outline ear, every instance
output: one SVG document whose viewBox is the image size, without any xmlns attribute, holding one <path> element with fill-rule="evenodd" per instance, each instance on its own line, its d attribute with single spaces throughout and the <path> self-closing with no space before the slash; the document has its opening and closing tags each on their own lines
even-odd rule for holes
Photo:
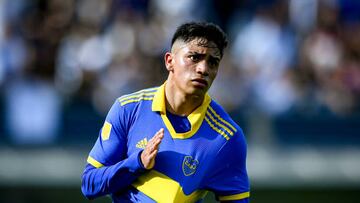
<svg viewBox="0 0 360 203">
<path fill-rule="evenodd" d="M 172 71 L 173 69 L 173 65 L 174 59 L 172 53 L 168 52 L 166 52 L 164 57 L 165 65 L 168 71 Z"/>
</svg>

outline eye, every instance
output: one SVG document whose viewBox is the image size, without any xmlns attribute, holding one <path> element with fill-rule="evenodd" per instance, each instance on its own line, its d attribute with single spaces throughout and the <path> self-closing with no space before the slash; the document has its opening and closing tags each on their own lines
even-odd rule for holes
<svg viewBox="0 0 360 203">
<path fill-rule="evenodd" d="M 218 60 L 214 58 L 210 58 L 209 61 L 209 65 L 214 66 L 218 66 L 219 64 L 219 60 Z"/>
<path fill-rule="evenodd" d="M 192 54 L 194 55 L 189 55 L 190 60 L 192 60 L 194 62 L 198 62 L 201 58 L 202 57 L 198 54 Z"/>
</svg>

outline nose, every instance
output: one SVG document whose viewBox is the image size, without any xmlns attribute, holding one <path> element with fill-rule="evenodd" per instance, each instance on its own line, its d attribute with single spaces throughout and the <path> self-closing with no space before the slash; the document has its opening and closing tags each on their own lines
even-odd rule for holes
<svg viewBox="0 0 360 203">
<path fill-rule="evenodd" d="M 209 67 L 206 61 L 207 60 L 202 60 L 202 61 L 198 63 L 196 67 L 196 71 L 197 73 L 202 75 L 207 76 L 209 75 Z"/>
</svg>

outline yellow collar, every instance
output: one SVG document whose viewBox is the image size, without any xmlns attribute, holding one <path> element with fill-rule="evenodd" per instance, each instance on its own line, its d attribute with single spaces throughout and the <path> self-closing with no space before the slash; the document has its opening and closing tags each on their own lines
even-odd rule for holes
<svg viewBox="0 0 360 203">
<path fill-rule="evenodd" d="M 154 96 L 152 104 L 152 111 L 158 111 L 162 114 L 166 114 L 165 94 L 165 86 L 166 82 L 159 87 Z"/>
<path fill-rule="evenodd" d="M 160 86 L 154 96 L 152 104 L 152 111 L 156 111 L 160 112 L 162 118 L 165 124 L 171 135 L 174 139 L 184 139 L 189 138 L 195 134 L 200 127 L 204 119 L 207 109 L 208 105 L 210 104 L 211 100 L 210 95 L 206 94 L 203 102 L 202 105 L 197 108 L 187 117 L 191 125 L 191 130 L 187 132 L 183 133 L 176 133 L 176 132 L 173 127 L 166 115 L 165 93 L 165 86 L 166 82 L 164 84 Z"/>
</svg>

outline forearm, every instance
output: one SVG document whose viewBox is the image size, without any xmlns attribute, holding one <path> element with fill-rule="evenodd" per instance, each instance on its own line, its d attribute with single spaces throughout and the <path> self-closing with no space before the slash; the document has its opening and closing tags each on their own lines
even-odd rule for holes
<svg viewBox="0 0 360 203">
<path fill-rule="evenodd" d="M 82 178 L 82 192 L 87 198 L 92 199 L 104 195 L 109 194 L 120 191 L 125 188 L 126 188 L 137 178 L 140 173 L 144 171 L 141 163 L 139 160 L 139 154 L 141 153 L 136 153 L 112 166 L 105 166 L 98 168 L 88 164 L 85 169 Z"/>
</svg>

